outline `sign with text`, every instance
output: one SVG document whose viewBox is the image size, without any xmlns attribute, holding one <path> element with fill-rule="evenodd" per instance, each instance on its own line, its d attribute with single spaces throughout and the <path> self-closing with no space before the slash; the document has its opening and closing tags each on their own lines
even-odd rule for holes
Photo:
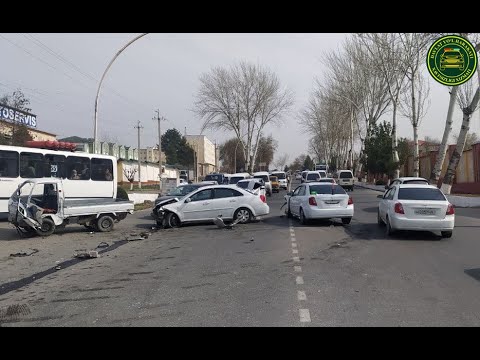
<svg viewBox="0 0 480 360">
<path fill-rule="evenodd" d="M 34 115 L 24 111 L 16 109 L 6 105 L 0 104 L 0 120 L 4 120 L 8 121 L 17 122 L 25 125 L 31 127 L 36 128 L 37 124 L 36 115 Z"/>
</svg>

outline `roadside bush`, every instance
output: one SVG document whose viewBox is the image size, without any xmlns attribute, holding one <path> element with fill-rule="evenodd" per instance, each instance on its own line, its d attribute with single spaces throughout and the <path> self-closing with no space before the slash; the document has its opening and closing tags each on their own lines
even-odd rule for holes
<svg viewBox="0 0 480 360">
<path fill-rule="evenodd" d="M 387 185 L 385 181 L 383 180 L 377 180 L 375 184 L 376 185 Z"/>
<path fill-rule="evenodd" d="M 124 200 L 129 200 L 128 194 L 127 194 L 126 190 L 120 187 L 118 187 L 117 190 L 117 199 Z"/>
</svg>

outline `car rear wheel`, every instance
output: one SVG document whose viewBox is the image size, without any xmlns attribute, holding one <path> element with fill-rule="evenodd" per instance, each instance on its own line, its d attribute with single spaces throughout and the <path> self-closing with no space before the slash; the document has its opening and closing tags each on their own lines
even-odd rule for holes
<svg viewBox="0 0 480 360">
<path fill-rule="evenodd" d="M 303 213 L 303 209 L 300 209 L 300 221 L 302 225 L 306 225 L 308 224 L 308 220 L 305 216 L 304 211 Z"/>
<path fill-rule="evenodd" d="M 342 218 L 342 222 L 344 225 L 348 225 L 350 223 L 352 218 L 350 217 L 346 218 Z"/>
<path fill-rule="evenodd" d="M 392 229 L 389 218 L 388 217 L 387 215 L 386 220 L 386 232 L 387 236 L 389 236 L 393 234 L 394 233 L 394 229 Z"/>
<path fill-rule="evenodd" d="M 453 231 L 441 231 L 442 238 L 451 238 L 453 233 Z"/>
<path fill-rule="evenodd" d="M 245 208 L 241 208 L 237 209 L 234 215 L 234 219 L 240 223 L 243 224 L 247 223 L 251 221 L 253 217 L 251 212 L 249 209 Z"/>
<path fill-rule="evenodd" d="M 290 205 L 288 205 L 287 216 L 289 218 L 293 218 L 293 215 L 290 209 Z"/>
<path fill-rule="evenodd" d="M 109 232 L 113 230 L 114 224 L 114 220 L 111 216 L 105 215 L 99 217 L 96 223 L 96 228 L 101 232 Z"/>
</svg>

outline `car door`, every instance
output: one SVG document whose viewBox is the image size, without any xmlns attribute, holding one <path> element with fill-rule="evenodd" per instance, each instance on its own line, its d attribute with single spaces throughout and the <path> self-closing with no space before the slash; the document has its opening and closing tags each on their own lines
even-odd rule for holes
<svg viewBox="0 0 480 360">
<path fill-rule="evenodd" d="M 385 220 L 385 217 L 387 205 L 387 197 L 391 194 L 392 190 L 392 188 L 389 188 L 384 194 L 382 199 L 380 200 L 379 205 L 379 209 L 380 215 L 383 220 Z"/>
<path fill-rule="evenodd" d="M 397 188 L 394 186 L 388 191 L 383 200 L 383 219 L 386 220 L 386 217 L 390 215 L 390 210 L 393 209 L 393 199 Z"/>
<path fill-rule="evenodd" d="M 234 189 L 228 188 L 216 188 L 214 191 L 214 196 L 211 202 L 211 218 L 213 219 L 220 215 L 221 215 L 223 219 L 228 219 L 233 218 L 233 214 L 235 210 L 239 207 L 240 197 L 244 195 L 238 191 Z"/>
<path fill-rule="evenodd" d="M 188 198 L 191 202 L 185 202 L 181 210 L 183 214 L 183 221 L 201 221 L 209 218 L 209 213 L 211 210 L 211 206 L 213 195 L 213 189 L 205 189 L 197 192 Z"/>
<path fill-rule="evenodd" d="M 301 201 L 300 194 L 302 191 L 303 190 L 304 191 L 305 186 L 302 185 L 302 186 L 297 187 L 293 193 L 292 197 L 290 199 L 290 210 L 294 215 L 298 215 L 299 214 L 300 202 Z"/>
</svg>

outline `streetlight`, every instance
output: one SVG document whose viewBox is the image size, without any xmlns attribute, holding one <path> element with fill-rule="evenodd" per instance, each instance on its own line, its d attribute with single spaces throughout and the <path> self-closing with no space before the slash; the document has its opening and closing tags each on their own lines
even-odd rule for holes
<svg viewBox="0 0 480 360">
<path fill-rule="evenodd" d="M 103 74 L 100 81 L 97 91 L 95 101 L 94 124 L 94 135 L 93 152 L 96 153 L 97 133 L 98 123 L 97 125 L 98 109 L 98 99 L 101 86 L 106 74 L 113 63 L 120 54 L 130 45 L 134 42 L 146 35 L 149 33 L 143 33 L 130 41 L 118 51 L 108 65 Z"/>
</svg>

